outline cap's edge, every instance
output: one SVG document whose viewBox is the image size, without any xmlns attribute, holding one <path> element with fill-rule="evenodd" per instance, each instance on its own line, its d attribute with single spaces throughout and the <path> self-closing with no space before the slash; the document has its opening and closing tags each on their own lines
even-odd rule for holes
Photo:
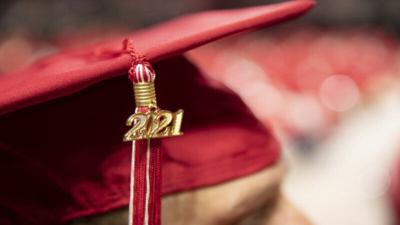
<svg viewBox="0 0 400 225">
<path fill-rule="evenodd" d="M 269 5 L 230 10 L 209 11 L 179 18 L 141 31 L 135 32 L 132 36 L 136 49 L 146 56 L 152 62 L 176 55 L 218 39 L 245 31 L 269 26 L 302 15 L 313 7 L 316 1 L 311 0 L 294 0 L 287 2 Z M 20 73 L 4 75 L 0 80 L 5 87 L 0 96 L 0 115 L 54 99 L 75 93 L 95 83 L 123 74 L 130 67 L 130 57 L 126 54 L 120 54 L 118 57 L 94 63 L 90 65 L 86 65 L 83 70 L 75 70 L 43 77 L 46 81 L 41 80 L 33 86 L 31 80 L 20 79 L 27 74 Z M 201 26 L 193 32 L 191 27 L 183 27 L 181 32 L 182 36 L 176 35 L 166 41 L 160 31 L 168 29 L 168 27 L 178 27 L 190 19 L 195 24 L 208 16 L 207 20 L 213 20 L 213 14 L 216 20 L 214 25 L 208 26 Z M 114 48 L 121 49 L 121 43 L 119 39 L 119 42 L 107 43 L 106 46 L 114 46 Z M 159 38 L 149 43 L 148 37 L 154 35 Z M 218 18 L 214 15 L 218 14 Z"/>
</svg>

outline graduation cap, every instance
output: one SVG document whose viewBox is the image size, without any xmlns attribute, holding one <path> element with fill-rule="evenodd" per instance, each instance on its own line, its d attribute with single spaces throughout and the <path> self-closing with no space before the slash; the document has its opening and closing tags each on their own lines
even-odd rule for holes
<svg viewBox="0 0 400 225">
<path fill-rule="evenodd" d="M 135 225 L 144 224 L 159 224 L 159 196 L 217 184 L 256 172 L 277 162 L 279 158 L 279 146 L 271 134 L 252 114 L 238 97 L 228 89 L 212 86 L 199 70 L 181 55 L 185 51 L 226 36 L 248 30 L 271 25 L 300 15 L 313 6 L 313 0 L 301 0 L 271 5 L 240 9 L 202 12 L 186 16 L 135 32 L 125 37 L 83 48 L 61 52 L 43 59 L 20 71 L 0 76 L 0 167 L 0 224 L 55 224 L 67 222 L 80 217 L 102 213 L 128 205 L 130 201 L 135 203 L 131 211 L 141 216 L 133 221 Z M 183 136 L 153 140 L 156 146 L 153 150 L 161 154 L 154 154 L 146 161 L 146 151 L 134 154 L 135 169 L 131 170 L 131 144 L 123 142 L 122 138 L 129 128 L 124 125 L 127 118 L 135 111 L 134 96 L 131 81 L 126 77 L 133 62 L 123 38 L 128 38 L 138 54 L 145 56 L 146 63 L 137 63 L 133 66 L 145 66 L 134 74 L 154 74 L 147 62 L 152 63 L 157 77 L 155 83 L 157 106 L 175 112 L 182 108 L 185 112 L 181 129 Z M 135 196 L 130 189 L 130 172 L 136 172 L 134 180 L 142 183 L 133 185 Z M 137 148 L 146 148 L 150 139 L 135 141 Z M 158 178 L 151 178 L 161 172 L 162 163 L 162 185 Z"/>
</svg>

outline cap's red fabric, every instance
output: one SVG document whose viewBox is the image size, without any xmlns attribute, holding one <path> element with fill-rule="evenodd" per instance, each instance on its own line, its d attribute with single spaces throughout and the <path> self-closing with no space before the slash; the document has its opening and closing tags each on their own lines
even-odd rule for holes
<svg viewBox="0 0 400 225">
<path fill-rule="evenodd" d="M 0 224 L 51 224 L 60 223 L 83 216 L 104 212 L 127 205 L 129 196 L 130 144 L 121 142 L 127 128 L 124 124 L 125 120 L 134 110 L 132 86 L 126 75 L 129 64 L 129 56 L 122 54 L 122 39 L 115 42 L 98 45 L 76 51 L 69 51 L 47 58 L 20 72 L 1 76 L 0 84 L 0 142 Z M 165 58 L 212 40 L 250 28 L 273 23 L 298 15 L 311 7 L 312 2 L 303 0 L 268 6 L 240 10 L 218 11 L 193 15 L 133 34 L 134 46 L 151 60 L 159 60 L 154 66 L 157 73 L 156 89 L 160 107 L 174 111 L 181 108 L 185 110 L 183 129 L 185 136 L 163 140 L 163 193 L 167 194 L 219 183 L 255 172 L 277 161 L 279 156 L 278 146 L 274 138 L 253 116 L 238 97 L 228 90 L 212 87 L 197 69 L 182 57 Z"/>
<path fill-rule="evenodd" d="M 0 115 L 4 113 L 70 94 L 102 80 L 118 76 L 127 71 L 130 65 L 130 56 L 122 53 L 121 40 L 95 45 L 75 51 L 67 51 L 43 60 L 28 69 L 16 73 L 0 76 Z M 302 14 L 311 8 L 314 4 L 314 0 L 296 0 L 278 4 L 241 9 L 205 12 L 183 17 L 149 28 L 136 32 L 130 35 L 137 50 L 153 62 L 182 52 L 222 37 L 255 28 L 274 24 Z"/>
<path fill-rule="evenodd" d="M 30 223 L 51 219 L 68 219 L 100 212 L 127 205 L 129 194 L 130 144 L 122 142 L 122 136 L 127 129 L 124 125 L 125 120 L 133 110 L 133 95 L 130 81 L 125 77 L 117 77 L 94 85 L 78 93 L 4 115 L 0 120 L 1 127 L 0 134 L 2 141 L 0 162 L 0 176 L 4 185 L 0 185 L 0 197 L 2 206 L 8 209 L 8 213 L 17 214 L 17 218 L 28 219 Z M 160 107 L 173 110 L 180 108 L 185 109 L 185 118 L 183 126 L 184 136 L 175 138 L 163 139 L 163 193 L 169 193 L 217 183 L 256 171 L 276 161 L 278 157 L 278 146 L 272 137 L 254 118 L 241 101 L 230 92 L 211 88 L 201 76 L 198 70 L 181 57 L 162 61 L 154 66 L 158 74 L 157 88 Z M 178 67 L 181 73 L 175 72 Z M 170 85 L 181 83 L 185 85 Z"/>
</svg>

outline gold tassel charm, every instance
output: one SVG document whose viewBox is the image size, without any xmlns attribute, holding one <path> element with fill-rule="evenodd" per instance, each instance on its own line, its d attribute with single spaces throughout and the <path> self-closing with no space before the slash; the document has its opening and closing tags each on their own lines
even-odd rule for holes
<svg viewBox="0 0 400 225">
<path fill-rule="evenodd" d="M 135 97 L 136 108 L 135 113 L 130 116 L 127 120 L 126 125 L 132 127 L 129 131 L 125 133 L 123 140 L 125 141 L 129 141 L 145 139 L 170 137 L 182 135 L 181 127 L 183 116 L 183 110 L 178 110 L 177 112 L 173 112 L 166 110 L 162 110 L 158 108 L 157 103 L 155 87 L 154 83 L 155 79 L 155 74 L 150 64 L 146 62 L 142 62 L 133 66 L 129 72 L 134 86 L 133 88 Z"/>
</svg>

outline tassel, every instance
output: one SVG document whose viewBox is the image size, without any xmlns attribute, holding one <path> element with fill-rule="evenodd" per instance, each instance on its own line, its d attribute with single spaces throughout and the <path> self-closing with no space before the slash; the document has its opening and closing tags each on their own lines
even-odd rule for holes
<svg viewBox="0 0 400 225">
<path fill-rule="evenodd" d="M 130 225 L 161 225 L 160 217 L 161 197 L 161 162 L 160 164 L 161 154 L 159 140 L 154 141 L 146 140 L 139 140 L 134 142 L 134 177 L 130 177 L 133 181 L 133 185 L 131 187 L 133 199 L 133 202 L 129 204 L 133 206 L 130 210 Z"/>
<path fill-rule="evenodd" d="M 129 70 L 129 77 L 133 84 L 136 106 L 135 113 L 129 117 L 126 124 L 133 127 L 124 135 L 124 141 L 132 141 L 132 158 L 131 175 L 129 211 L 129 225 L 161 225 L 161 186 L 162 182 L 161 175 L 161 141 L 157 138 L 177 136 L 182 135 L 180 130 L 183 116 L 183 110 L 179 110 L 174 113 L 158 108 L 156 98 L 156 94 L 154 82 L 156 76 L 152 67 L 145 57 L 139 54 L 134 50 L 132 42 L 127 39 L 124 42 L 124 47 L 130 55 L 132 60 L 131 68 Z"/>
</svg>

